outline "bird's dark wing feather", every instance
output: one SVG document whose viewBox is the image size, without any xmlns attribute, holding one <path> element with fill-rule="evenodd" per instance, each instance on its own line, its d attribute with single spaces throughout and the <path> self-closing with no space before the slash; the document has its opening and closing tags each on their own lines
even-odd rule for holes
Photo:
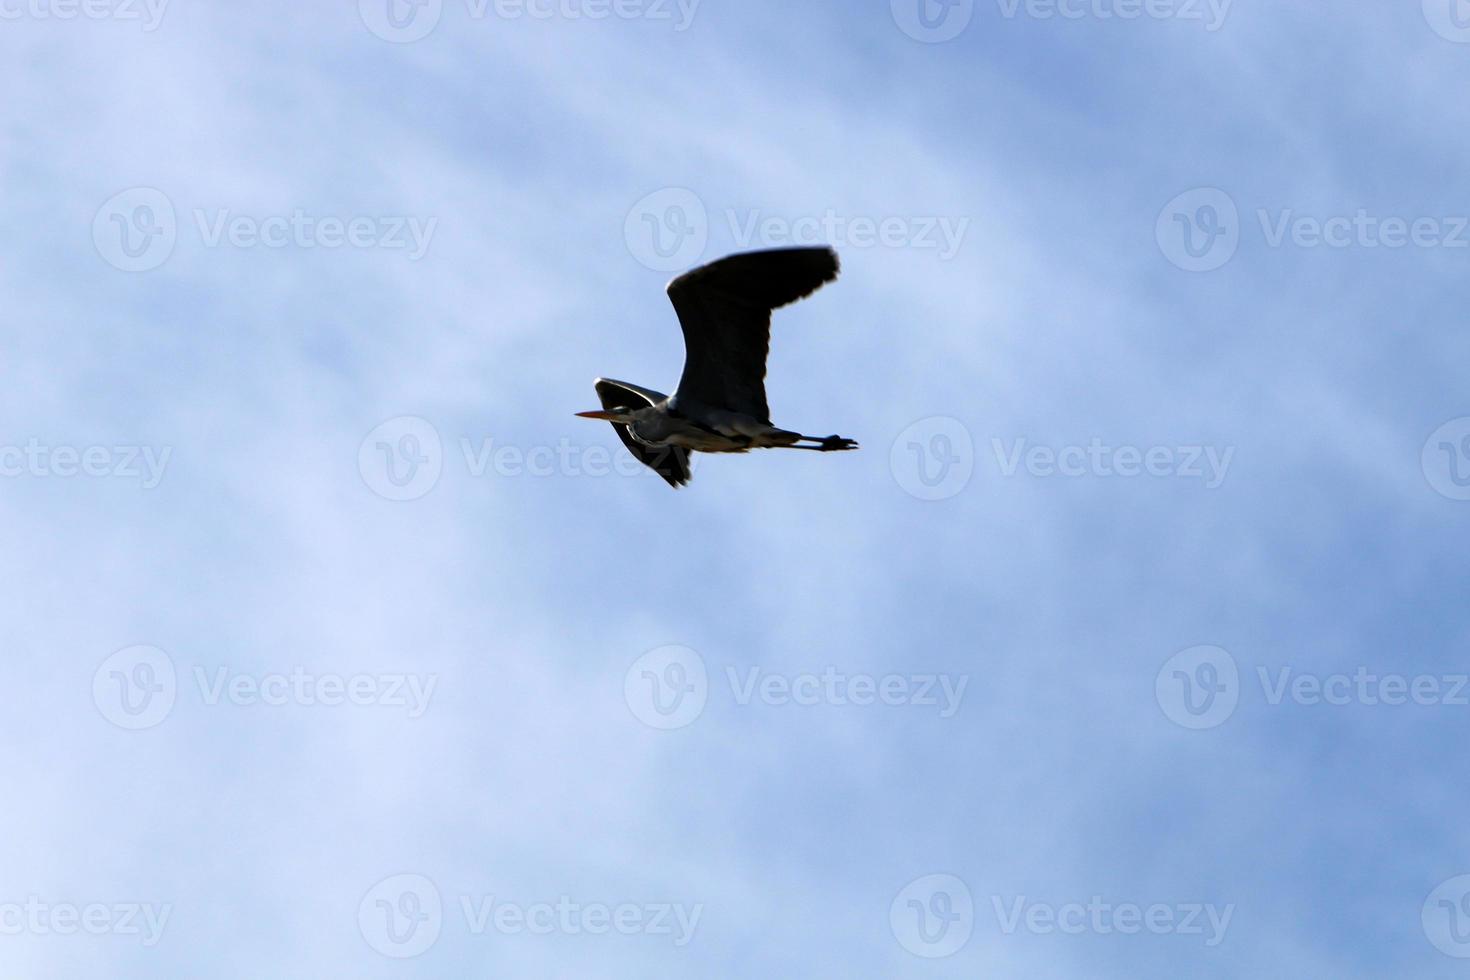
<svg viewBox="0 0 1470 980">
<path fill-rule="evenodd" d="M 673 487 L 677 488 L 688 483 L 691 477 L 687 451 L 677 447 L 653 448 L 643 445 L 632 438 L 624 424 L 612 423 L 620 438 L 633 456 L 656 472 Z M 661 393 L 626 383 L 609 379 L 598 379 L 594 384 L 604 410 L 633 409 L 647 408 L 665 399 Z"/>
<path fill-rule="evenodd" d="M 772 311 L 807 296 L 837 277 L 840 269 L 837 253 L 828 247 L 765 250 L 733 255 L 686 273 L 669 283 L 668 294 L 678 315 L 686 342 L 686 362 L 674 399 L 748 414 L 768 423 L 769 414 L 764 385 Z"/>
</svg>

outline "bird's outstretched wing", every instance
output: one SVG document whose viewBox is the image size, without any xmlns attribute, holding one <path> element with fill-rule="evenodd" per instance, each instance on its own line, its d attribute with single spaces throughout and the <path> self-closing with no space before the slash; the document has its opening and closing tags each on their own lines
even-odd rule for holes
<svg viewBox="0 0 1470 980">
<path fill-rule="evenodd" d="M 686 361 L 674 400 L 739 412 L 769 423 L 769 414 L 764 385 L 772 311 L 809 295 L 838 276 L 840 267 L 836 252 L 828 247 L 778 249 L 735 254 L 686 273 L 669 283 L 667 291 L 679 317 L 686 344 Z"/>
<path fill-rule="evenodd" d="M 627 430 L 627 426 L 617 423 L 611 423 L 622 441 L 635 458 L 655 471 L 673 487 L 677 488 L 688 483 L 691 477 L 687 451 L 677 447 L 651 448 L 635 441 Z M 599 378 L 594 384 L 604 410 L 631 409 L 645 408 L 664 400 L 665 396 L 660 393 L 623 382 Z"/>
</svg>

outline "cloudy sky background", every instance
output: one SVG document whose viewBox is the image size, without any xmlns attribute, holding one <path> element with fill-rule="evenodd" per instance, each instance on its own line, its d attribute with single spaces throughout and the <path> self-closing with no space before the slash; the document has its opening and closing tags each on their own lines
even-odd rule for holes
<svg viewBox="0 0 1470 980">
<path fill-rule="evenodd" d="M 19 977 L 914 976 L 919 977 L 1462 976 L 1470 946 L 1464 757 L 1465 705 L 1448 696 L 1467 669 L 1470 434 L 1465 302 L 1470 12 L 1442 3 L 1161 6 L 1124 20 L 1118 3 L 930 6 L 931 31 L 910 3 L 625 2 L 620 16 L 561 0 L 546 18 L 458 1 L 395 8 L 407 32 L 392 29 L 383 3 L 108 5 L 71 20 L 38 0 L 0 0 L 0 228 L 0 440 L 7 802 L 0 823 L 0 974 Z M 830 218 L 844 278 L 776 321 L 769 386 L 778 424 L 859 438 L 863 452 L 704 458 L 687 490 L 602 470 L 615 434 L 579 419 L 599 374 L 670 389 L 683 356 L 663 269 L 763 244 Z M 692 938 L 651 928 L 630 935 L 476 929 L 462 902 L 530 907 L 560 901 L 699 910 Z M 735 677 L 823 674 L 966 684 L 959 705 L 741 702 Z M 424 249 L 212 240 L 219 220 L 296 214 L 432 228 Z M 427 705 L 258 703 L 210 685 L 291 676 L 433 683 Z M 1106 916 L 1072 933 L 1004 923 L 1012 907 L 1057 909 L 1108 904 L 1229 910 L 1228 928 L 1124 933 Z M 1312 704 L 1261 681 L 1359 673 L 1434 679 L 1436 704 Z M 1090 447 L 1168 450 L 1167 474 L 1125 477 L 1090 461 L 1068 476 L 1008 453 Z M 1420 242 L 1390 248 L 1361 220 L 1335 247 L 1274 226 L 1359 215 L 1421 223 Z M 697 703 L 662 731 L 642 673 L 702 665 Z M 443 910 L 405 942 L 381 906 L 427 884 Z M 395 487 L 377 443 L 423 456 L 421 482 Z M 55 909 L 105 905 L 112 926 L 69 935 Z M 135 904 L 169 916 L 155 943 L 119 920 Z M 172 231 L 129 259 L 117 223 Z M 1216 481 L 1189 471 L 1190 446 L 1229 460 Z M 138 707 L 140 664 L 174 685 Z M 169 455 L 154 481 L 129 447 Z M 1187 679 L 1221 679 L 1215 702 L 1183 689 Z"/>
</svg>

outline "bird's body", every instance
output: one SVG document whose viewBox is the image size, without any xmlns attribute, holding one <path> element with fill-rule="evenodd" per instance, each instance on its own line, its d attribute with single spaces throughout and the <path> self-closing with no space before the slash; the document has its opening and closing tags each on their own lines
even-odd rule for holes
<svg viewBox="0 0 1470 980">
<path fill-rule="evenodd" d="M 597 379 L 596 386 L 604 410 L 578 414 L 611 422 L 630 451 L 676 488 L 689 481 L 688 452 L 741 453 L 756 448 L 795 448 L 827 452 L 858 448 L 852 440 L 837 436 L 817 438 L 778 428 L 770 422 L 764 386 L 771 311 L 807 296 L 839 275 L 837 254 L 828 248 L 793 248 L 744 253 L 730 256 L 682 275 L 669 284 L 668 293 L 678 314 L 686 342 L 686 364 L 674 396 L 611 379 Z"/>
</svg>

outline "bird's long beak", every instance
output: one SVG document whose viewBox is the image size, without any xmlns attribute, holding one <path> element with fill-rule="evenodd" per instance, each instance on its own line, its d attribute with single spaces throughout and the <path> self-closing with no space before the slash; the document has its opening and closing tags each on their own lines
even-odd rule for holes
<svg viewBox="0 0 1470 980">
<path fill-rule="evenodd" d="M 618 416 L 614 413 L 606 411 L 589 411 L 576 413 L 577 417 L 599 420 L 610 421 L 616 421 Z"/>
</svg>

